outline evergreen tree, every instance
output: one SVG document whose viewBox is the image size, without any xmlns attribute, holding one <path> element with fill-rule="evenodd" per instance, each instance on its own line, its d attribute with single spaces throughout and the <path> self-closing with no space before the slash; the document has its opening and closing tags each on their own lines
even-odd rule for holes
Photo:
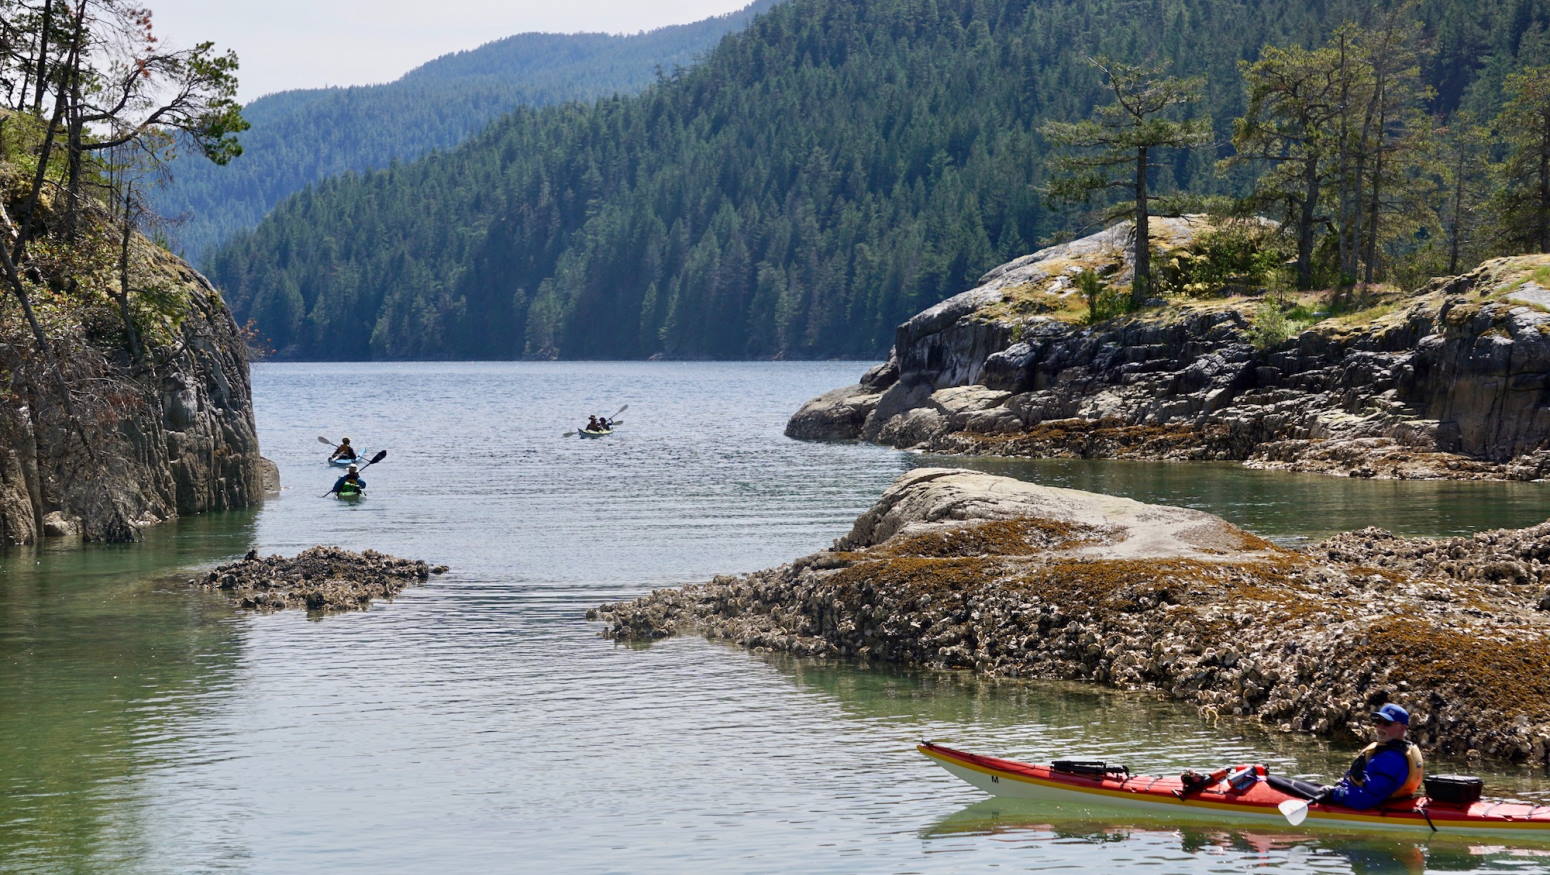
<svg viewBox="0 0 1550 875">
<path fill-rule="evenodd" d="M 1048 122 L 1040 132 L 1056 145 L 1093 151 L 1058 156 L 1053 163 L 1059 176 L 1051 181 L 1049 191 L 1058 198 L 1085 201 L 1098 192 L 1119 188 L 1131 197 L 1109 211 L 1107 218 L 1128 214 L 1132 217 L 1134 275 L 1131 293 L 1132 306 L 1139 306 L 1151 290 L 1149 231 L 1150 180 L 1157 151 L 1167 148 L 1189 149 L 1206 144 L 1212 135 L 1208 118 L 1173 120 L 1164 116 L 1172 110 L 1199 100 L 1203 79 L 1166 77 L 1160 68 L 1135 65 L 1104 59 L 1093 59 L 1113 97 L 1113 103 L 1098 108 L 1090 119 L 1078 122 Z"/>
<path fill-rule="evenodd" d="M 1538 66 L 1508 74 L 1505 84 L 1507 100 L 1493 125 L 1505 144 L 1505 157 L 1497 171 L 1501 181 L 1497 202 L 1502 237 L 1512 246 L 1538 252 L 1550 252 L 1550 66 Z"/>
</svg>

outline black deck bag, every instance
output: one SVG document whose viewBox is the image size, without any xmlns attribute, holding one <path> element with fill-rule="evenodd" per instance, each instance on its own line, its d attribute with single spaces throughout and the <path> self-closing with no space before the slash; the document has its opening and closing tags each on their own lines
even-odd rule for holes
<svg viewBox="0 0 1550 875">
<path fill-rule="evenodd" d="M 1102 761 L 1088 761 L 1054 760 L 1051 765 L 1053 771 L 1102 779 L 1109 774 L 1128 774 L 1128 768 L 1122 765 L 1109 765 Z"/>
<path fill-rule="evenodd" d="M 1483 787 L 1483 780 L 1477 777 L 1460 775 L 1437 775 L 1424 777 L 1423 783 L 1426 795 L 1432 802 L 1463 805 L 1473 803 L 1481 798 Z"/>
</svg>

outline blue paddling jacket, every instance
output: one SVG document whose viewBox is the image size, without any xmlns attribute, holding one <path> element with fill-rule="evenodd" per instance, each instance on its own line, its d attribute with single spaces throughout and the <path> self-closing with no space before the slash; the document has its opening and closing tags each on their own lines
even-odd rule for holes
<svg viewBox="0 0 1550 875">
<path fill-rule="evenodd" d="M 1328 798 L 1330 802 L 1355 809 L 1373 808 L 1392 798 L 1411 795 L 1421 783 L 1422 765 L 1418 747 L 1403 740 L 1397 740 L 1384 744 L 1369 745 L 1347 773 L 1331 792 Z"/>
<path fill-rule="evenodd" d="M 349 475 L 347 474 L 337 479 L 331 491 L 335 493 L 339 492 L 349 481 Z M 364 479 L 357 477 L 354 481 L 355 488 L 359 491 L 364 491 L 366 484 Z"/>
</svg>

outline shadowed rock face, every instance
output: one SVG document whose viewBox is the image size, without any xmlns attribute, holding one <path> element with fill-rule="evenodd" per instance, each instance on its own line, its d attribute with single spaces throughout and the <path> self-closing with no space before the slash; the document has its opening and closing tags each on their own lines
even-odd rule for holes
<svg viewBox="0 0 1550 875">
<path fill-rule="evenodd" d="M 80 534 L 89 540 L 133 540 L 137 528 L 188 514 L 248 507 L 278 484 L 273 465 L 259 456 L 245 343 L 227 307 L 208 282 L 179 259 L 140 240 L 136 251 L 158 282 L 185 295 L 189 303 L 171 343 L 148 350 L 149 366 L 131 367 L 129 361 L 107 361 L 99 384 L 72 386 L 72 391 L 88 401 L 111 392 L 108 403 L 97 403 L 89 453 L 59 408 L 32 403 L 24 391 L 0 407 L 0 544 L 30 544 L 45 535 Z"/>
<path fill-rule="evenodd" d="M 1241 715 L 1287 730 L 1346 736 L 1365 734 L 1368 713 L 1387 700 L 1411 709 L 1413 738 L 1434 752 L 1546 763 L 1550 740 L 1550 577 L 1550 525 L 1446 540 L 1402 539 L 1376 529 L 1347 534 L 1300 552 L 1280 548 L 1211 515 L 964 471 L 920 468 L 901 477 L 834 547 L 769 570 L 653 594 L 589 612 L 614 639 L 645 640 L 692 632 L 757 648 L 977 671 L 994 675 L 1090 680 L 1127 687 L 1160 689 L 1212 716 Z"/>
<path fill-rule="evenodd" d="M 792 418 L 786 434 L 804 439 L 856 439 L 943 452 L 1008 455 L 1243 460 L 1252 466 L 1384 477 L 1536 479 L 1550 473 L 1550 314 L 1541 309 L 1528 276 L 1550 264 L 1546 255 L 1497 259 L 1462 277 L 1432 283 L 1391 313 L 1352 325 L 1329 319 L 1270 349 L 1255 348 L 1249 331 L 1256 299 L 1180 303 L 1087 327 L 1042 315 L 1016 316 L 1017 289 L 1035 286 L 1067 288 L 1069 272 L 1084 267 L 1112 270 L 1124 260 L 1111 231 L 1036 253 L 987 273 L 981 286 L 936 305 L 901 326 L 889 361 L 857 384 L 813 399 Z M 1161 219 L 1164 236 L 1184 246 L 1196 227 L 1191 219 Z"/>
</svg>

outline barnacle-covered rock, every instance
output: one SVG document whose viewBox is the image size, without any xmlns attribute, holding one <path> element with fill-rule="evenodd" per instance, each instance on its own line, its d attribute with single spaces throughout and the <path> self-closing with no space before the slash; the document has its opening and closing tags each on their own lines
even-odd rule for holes
<svg viewBox="0 0 1550 875">
<path fill-rule="evenodd" d="M 1300 551 L 1281 548 L 1207 514 L 963 471 L 920 469 L 901 477 L 832 549 L 781 567 L 671 590 L 589 611 L 610 638 L 635 641 L 693 632 L 762 649 L 864 658 L 1009 676 L 1074 679 L 1158 689 L 1216 715 L 1243 715 L 1285 730 L 1347 735 L 1364 730 L 1368 713 L 1387 700 L 1399 701 L 1412 711 L 1412 736 L 1430 751 L 1545 763 L 1550 742 L 1550 618 L 1544 610 L 1543 566 L 1550 549 L 1550 525 L 1450 539 L 1403 539 L 1376 528 L 1345 534 Z"/>
<path fill-rule="evenodd" d="M 281 556 L 259 557 L 251 553 L 249 558 L 217 567 L 192 583 L 224 592 L 241 608 L 264 611 L 301 607 L 314 612 L 366 609 L 374 599 L 393 597 L 408 586 L 428 580 L 430 576 L 445 573 L 446 565 L 432 566 L 423 561 L 398 558 L 370 550 L 359 553 L 328 546 L 316 546 L 289 558 Z"/>
</svg>

